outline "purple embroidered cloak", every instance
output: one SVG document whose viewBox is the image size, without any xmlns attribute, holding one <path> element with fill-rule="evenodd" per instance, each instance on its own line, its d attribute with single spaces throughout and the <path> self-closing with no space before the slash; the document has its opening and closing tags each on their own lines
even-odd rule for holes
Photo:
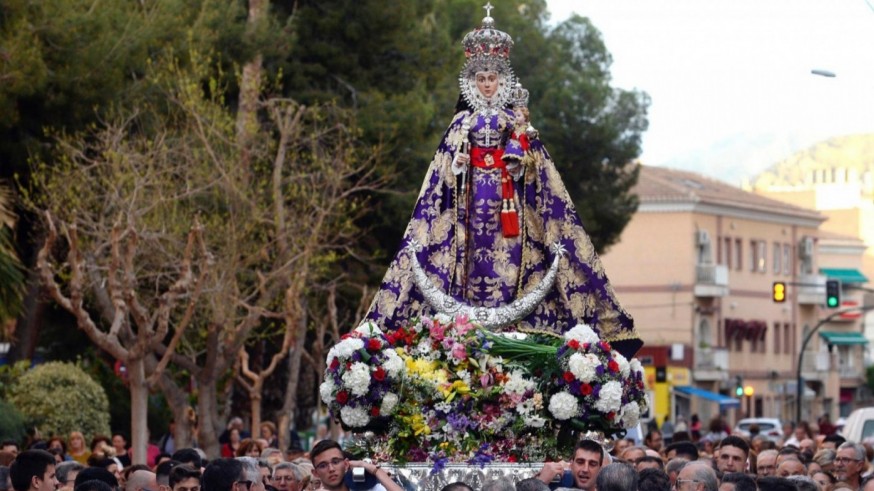
<svg viewBox="0 0 874 491">
<path fill-rule="evenodd" d="M 513 113 L 506 110 L 490 117 L 463 111 L 456 115 L 443 137 L 427 173 L 399 251 L 392 262 L 366 317 L 389 330 L 402 327 L 412 318 L 437 313 L 426 301 L 414 283 L 407 245 L 415 239 L 422 247 L 416 256 L 432 282 L 453 297 L 474 306 L 495 307 L 505 305 L 529 292 L 543 278 L 553 258 L 550 246 L 559 241 L 568 252 L 562 260 L 554 287 L 537 308 L 509 330 L 543 331 L 562 333 L 580 323 L 587 323 L 618 351 L 630 359 L 642 344 L 631 317 L 620 305 L 552 160 L 539 140 L 530 141 L 530 150 L 523 155 L 517 141 L 502 136 L 513 134 Z M 504 148 L 506 161 L 520 157 L 525 173 L 513 182 L 521 232 L 517 237 L 507 238 L 502 235 L 500 215 L 502 202 L 501 169 L 469 167 L 465 179 L 452 173 L 451 166 L 454 157 L 464 140 L 475 146 Z M 466 135 L 463 131 L 462 124 L 465 120 L 474 121 Z M 467 192 L 461 192 L 465 180 Z"/>
</svg>

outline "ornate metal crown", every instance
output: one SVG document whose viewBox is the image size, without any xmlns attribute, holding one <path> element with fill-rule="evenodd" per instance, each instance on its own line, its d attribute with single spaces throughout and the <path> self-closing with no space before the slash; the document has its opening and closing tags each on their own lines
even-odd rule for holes
<svg viewBox="0 0 874 491">
<path fill-rule="evenodd" d="M 475 29 L 467 34 L 464 38 L 462 43 L 465 50 L 465 57 L 470 58 L 484 56 L 498 57 L 508 59 L 513 45 L 513 41 L 510 35 L 504 32 L 494 28 L 494 19 L 490 16 L 491 4 L 489 3 L 484 7 L 487 11 L 487 15 L 482 21 L 481 27 Z"/>
<path fill-rule="evenodd" d="M 511 92 L 510 97 L 510 101 L 513 107 L 527 107 L 529 98 L 529 91 L 523 88 L 521 83 L 517 82 Z"/>
</svg>

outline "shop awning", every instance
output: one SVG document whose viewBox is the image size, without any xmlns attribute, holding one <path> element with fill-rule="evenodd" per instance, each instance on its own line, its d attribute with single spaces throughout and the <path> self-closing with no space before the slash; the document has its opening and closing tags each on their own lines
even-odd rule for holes
<svg viewBox="0 0 874 491">
<path fill-rule="evenodd" d="M 820 273 L 828 277 L 828 279 L 835 279 L 839 280 L 843 283 L 867 283 L 868 280 L 858 269 L 846 268 L 821 268 Z"/>
<path fill-rule="evenodd" d="M 868 344 L 868 340 L 861 332 L 846 332 L 822 331 L 818 333 L 825 341 L 827 343 L 831 345 L 861 345 Z"/>
<path fill-rule="evenodd" d="M 675 386 L 673 388 L 675 392 L 689 396 L 700 397 L 715 402 L 719 403 L 720 407 L 723 408 L 740 407 L 740 400 L 728 396 L 691 386 Z"/>
</svg>

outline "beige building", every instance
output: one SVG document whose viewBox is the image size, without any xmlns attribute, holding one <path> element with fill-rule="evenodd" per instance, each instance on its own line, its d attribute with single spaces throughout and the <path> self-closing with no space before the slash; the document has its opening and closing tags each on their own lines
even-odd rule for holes
<svg viewBox="0 0 874 491">
<path fill-rule="evenodd" d="M 824 308 L 826 276 L 821 273 L 821 249 L 830 254 L 851 251 L 860 260 L 859 240 L 832 235 L 821 239 L 819 229 L 826 217 L 817 212 L 748 192 L 690 172 L 643 166 L 636 190 L 641 204 L 617 244 L 601 257 L 619 298 L 633 316 L 646 345 L 638 357 L 656 365 L 655 396 L 656 417 L 699 415 L 705 427 L 709 418 L 722 411 L 731 422 L 745 414 L 795 420 L 799 352 L 806 337 L 810 337 L 802 361 L 803 389 L 802 418 L 813 419 L 827 411 L 835 419 L 841 395 L 839 380 L 857 384 L 863 350 L 857 340 L 838 336 L 858 328 L 857 319 L 819 325 L 819 321 L 835 311 Z M 772 299 L 773 282 L 786 282 L 786 302 L 778 303 Z M 675 383 L 668 374 L 680 367 L 688 368 L 689 376 Z M 747 388 L 748 395 L 734 400 L 737 383 Z M 853 365 L 835 359 L 842 349 Z M 820 332 L 833 333 L 830 343 Z M 847 268 L 850 264 L 832 264 L 833 268 Z M 659 394 L 670 394 L 669 400 L 660 400 Z"/>
</svg>

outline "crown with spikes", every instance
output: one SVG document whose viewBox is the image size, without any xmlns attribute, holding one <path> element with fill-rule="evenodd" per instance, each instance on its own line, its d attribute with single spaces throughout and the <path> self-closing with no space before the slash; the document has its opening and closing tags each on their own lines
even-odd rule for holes
<svg viewBox="0 0 874 491">
<path fill-rule="evenodd" d="M 513 41 L 509 34 L 499 30 L 494 27 L 494 20 L 490 14 L 492 8 L 495 8 L 489 3 L 483 7 L 486 11 L 486 16 L 482 21 L 481 27 L 475 29 L 467 34 L 462 41 L 465 51 L 466 58 L 474 58 L 483 56 L 496 57 L 508 59 L 513 45 Z"/>
<path fill-rule="evenodd" d="M 513 107 L 527 107 L 529 98 L 529 91 L 522 86 L 521 83 L 517 82 L 511 92 L 510 97 L 510 101 Z"/>
</svg>

